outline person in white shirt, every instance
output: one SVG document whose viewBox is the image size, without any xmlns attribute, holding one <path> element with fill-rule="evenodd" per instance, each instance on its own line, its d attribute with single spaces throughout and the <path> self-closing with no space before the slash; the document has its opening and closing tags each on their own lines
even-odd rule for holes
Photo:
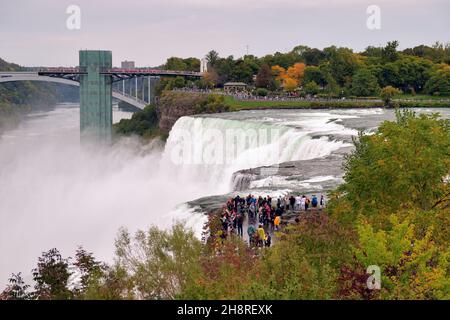
<svg viewBox="0 0 450 320">
<path fill-rule="evenodd" d="M 304 211 L 305 211 L 306 207 L 306 197 L 303 195 L 301 199 L 301 210 Z"/>
<path fill-rule="evenodd" d="M 295 211 L 300 211 L 301 209 L 301 201 L 302 197 L 301 199 L 300 195 L 297 195 L 295 198 Z"/>
</svg>

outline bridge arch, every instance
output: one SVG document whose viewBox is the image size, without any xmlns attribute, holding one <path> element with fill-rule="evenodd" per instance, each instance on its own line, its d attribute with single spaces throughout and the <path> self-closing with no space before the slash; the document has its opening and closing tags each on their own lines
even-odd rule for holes
<svg viewBox="0 0 450 320">
<path fill-rule="evenodd" d="M 38 75 L 38 72 L 0 72 L 0 83 L 22 81 L 40 81 L 57 83 L 75 86 L 80 86 L 79 82 L 69 79 Z M 146 102 L 140 100 L 136 100 L 136 97 L 126 95 L 120 92 L 113 90 L 112 93 L 113 97 L 117 99 L 125 102 L 139 109 L 143 109 L 146 105 Z"/>
</svg>

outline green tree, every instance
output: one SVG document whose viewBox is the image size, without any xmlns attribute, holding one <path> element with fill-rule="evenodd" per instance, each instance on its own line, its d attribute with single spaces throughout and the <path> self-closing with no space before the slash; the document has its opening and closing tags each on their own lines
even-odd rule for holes
<svg viewBox="0 0 450 320">
<path fill-rule="evenodd" d="M 386 121 L 380 125 L 377 135 L 360 135 L 359 140 L 355 140 L 355 151 L 345 159 L 345 167 L 344 184 L 338 188 L 347 195 L 341 199 L 348 201 L 353 214 L 363 213 L 366 217 L 379 212 L 384 214 L 396 212 L 401 208 L 428 210 L 432 209 L 443 203 L 448 205 L 449 199 L 449 184 L 444 181 L 450 169 L 450 127 L 449 119 L 441 119 L 436 115 L 423 115 L 417 116 L 413 113 L 408 111 L 401 112 L 397 111 L 397 122 Z"/>
<path fill-rule="evenodd" d="M 306 83 L 314 81 L 314 82 L 322 87 L 326 86 L 326 80 L 322 71 L 319 67 L 315 66 L 307 66 L 305 69 L 304 75 L 303 82 Z"/>
<path fill-rule="evenodd" d="M 397 60 L 399 56 L 397 50 L 398 45 L 399 45 L 398 41 L 390 41 L 392 42 L 388 42 L 386 46 L 383 49 L 382 47 L 381 53 L 382 59 L 386 62 L 392 62 Z"/>
<path fill-rule="evenodd" d="M 403 57 L 394 63 L 398 71 L 399 83 L 393 86 L 399 87 L 403 92 L 421 92 L 423 89 L 429 77 L 432 66 L 432 62 L 427 59 L 425 59 L 414 57 Z"/>
<path fill-rule="evenodd" d="M 425 84 L 424 89 L 426 93 L 430 94 L 447 96 L 450 95 L 450 67 L 447 65 L 432 72 L 431 71 L 431 76 Z"/>
<path fill-rule="evenodd" d="M 206 58 L 207 61 L 209 66 L 214 68 L 215 67 L 217 66 L 217 63 L 219 59 L 219 54 L 215 50 L 211 50 L 211 51 L 207 53 Z"/>
<path fill-rule="evenodd" d="M 268 90 L 264 88 L 259 88 L 256 90 L 256 94 L 261 97 L 266 97 L 268 94 Z"/>
<path fill-rule="evenodd" d="M 187 65 L 183 60 L 182 58 L 174 57 L 170 57 L 172 58 L 168 58 L 164 66 L 164 69 L 169 70 L 186 70 L 188 69 Z"/>
<path fill-rule="evenodd" d="M 304 89 L 307 94 L 314 95 L 318 93 L 320 89 L 320 88 L 316 82 L 314 81 L 310 81 L 305 85 Z"/>
<path fill-rule="evenodd" d="M 152 105 L 148 105 L 142 110 L 136 112 L 132 115 L 131 119 L 123 119 L 118 123 L 114 125 L 114 132 L 118 134 L 125 135 L 136 135 L 144 137 L 145 136 L 150 137 L 158 133 L 159 115 L 156 107 Z"/>
<path fill-rule="evenodd" d="M 334 46 L 325 48 L 323 51 L 326 55 L 328 62 L 329 73 L 333 76 L 339 86 L 347 85 L 350 81 L 352 76 L 359 65 L 358 59 L 351 49 L 345 48 L 338 48 Z"/>
<path fill-rule="evenodd" d="M 117 266 L 126 271 L 132 282 L 138 298 L 149 299 L 173 299 L 182 293 L 186 285 L 200 271 L 199 267 L 199 256 L 201 252 L 202 246 L 201 242 L 197 239 L 192 231 L 185 230 L 181 224 L 177 224 L 169 231 L 164 231 L 152 226 L 147 232 L 138 231 L 133 238 L 125 229 L 121 229 L 116 242 L 116 246 Z"/>
<path fill-rule="evenodd" d="M 104 272 L 107 268 L 107 266 L 101 262 L 96 260 L 92 253 L 88 252 L 80 246 L 76 251 L 75 256 L 75 262 L 72 264 L 77 268 L 78 272 L 79 283 L 73 290 L 75 297 L 83 297 L 86 293 L 91 284 L 95 281 L 100 277 L 104 275 Z"/>
<path fill-rule="evenodd" d="M 43 252 L 41 257 L 39 257 L 37 267 L 32 270 L 33 278 L 35 282 L 35 290 L 34 295 L 38 300 L 57 299 L 69 299 L 72 297 L 72 293 L 68 288 L 68 281 L 71 274 L 69 270 L 69 264 L 68 259 L 63 259 L 58 250 L 54 248 L 47 252 Z"/>
<path fill-rule="evenodd" d="M 377 95 L 380 90 L 378 84 L 376 77 L 367 69 L 363 68 L 358 70 L 356 74 L 354 75 L 351 87 L 351 91 L 353 95 L 358 96 L 372 96 Z"/>
</svg>

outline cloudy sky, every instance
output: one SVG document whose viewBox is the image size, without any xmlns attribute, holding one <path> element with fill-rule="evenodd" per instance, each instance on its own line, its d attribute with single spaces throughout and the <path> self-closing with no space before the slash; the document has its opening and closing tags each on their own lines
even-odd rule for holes
<svg viewBox="0 0 450 320">
<path fill-rule="evenodd" d="M 322 48 L 333 44 L 350 47 L 358 51 L 370 45 L 380 45 L 390 40 L 399 40 L 401 48 L 423 44 L 431 44 L 437 41 L 450 42 L 450 0 L 262 0 L 67 0 L 0 0 L 0 58 L 28 66 L 63 66 L 78 65 L 78 49 L 104 49 L 113 51 L 113 63 L 118 66 L 123 59 L 135 60 L 138 66 L 151 66 L 160 65 L 170 56 L 201 57 L 213 48 L 223 56 L 233 55 L 239 57 L 245 54 L 248 48 L 250 54 L 261 55 L 278 51 L 284 52 L 299 44 Z M 369 15 L 365 12 L 369 5 L 378 5 L 381 10 L 381 30 L 369 30 L 365 24 Z M 81 10 L 81 29 L 69 30 L 65 24 L 69 16 L 65 11 L 69 5 L 78 5 Z"/>
</svg>

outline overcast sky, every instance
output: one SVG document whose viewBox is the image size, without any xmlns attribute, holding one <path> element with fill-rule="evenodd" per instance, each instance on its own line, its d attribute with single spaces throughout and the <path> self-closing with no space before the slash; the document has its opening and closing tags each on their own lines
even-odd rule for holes
<svg viewBox="0 0 450 320">
<path fill-rule="evenodd" d="M 213 48 L 223 56 L 233 55 L 239 57 L 245 54 L 248 46 L 249 53 L 259 56 L 278 51 L 285 52 L 300 44 L 321 48 L 331 45 L 346 46 L 358 51 L 370 45 L 381 45 L 390 40 L 399 40 L 401 48 L 423 44 L 431 44 L 437 41 L 450 42 L 450 0 L 258 0 L 69 0 L 0 0 L 0 58 L 26 66 L 74 66 L 78 64 L 78 49 L 98 49 L 113 50 L 113 64 L 118 66 L 123 59 L 134 60 L 138 66 L 151 66 L 160 65 L 170 56 L 191 57 L 202 57 Z M 66 10 L 69 5 L 78 5 L 81 10 L 81 30 L 69 30 L 66 26 L 67 15 Z M 369 5 L 378 5 L 381 10 L 381 30 L 369 30 L 366 25 L 367 16 L 366 10 Z"/>
</svg>

